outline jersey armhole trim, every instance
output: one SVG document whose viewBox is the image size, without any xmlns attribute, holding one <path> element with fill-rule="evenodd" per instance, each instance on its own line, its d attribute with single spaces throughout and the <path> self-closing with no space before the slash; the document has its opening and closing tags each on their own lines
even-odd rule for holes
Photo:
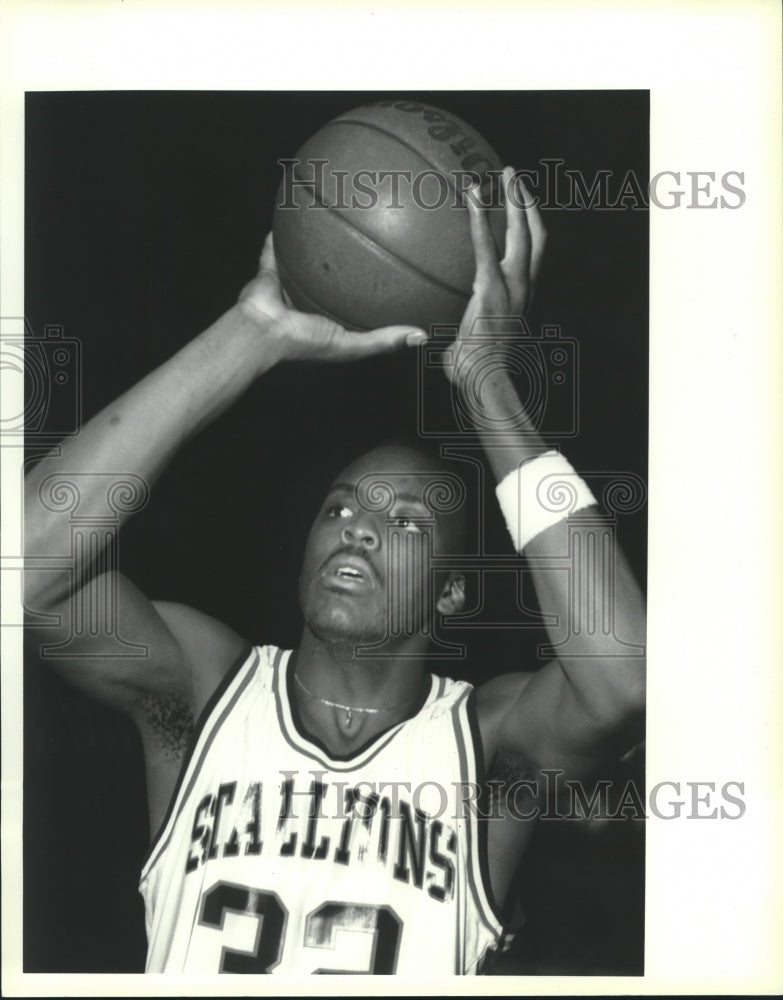
<svg viewBox="0 0 783 1000">
<path fill-rule="evenodd" d="M 480 818 L 482 813 L 486 816 L 486 785 L 484 779 L 483 755 L 475 710 L 475 690 L 471 687 L 464 692 L 452 708 L 452 719 L 460 761 L 460 768 L 463 781 L 478 789 L 477 799 L 468 806 L 464 818 L 467 834 L 467 872 L 469 888 L 481 919 L 498 941 L 502 940 L 505 930 L 502 916 L 495 904 L 488 873 L 486 820 Z"/>
<path fill-rule="evenodd" d="M 188 749 L 183 758 L 175 786 L 172 792 L 164 818 L 151 842 L 142 862 L 140 879 L 144 879 L 153 865 L 153 853 L 161 854 L 158 850 L 164 834 L 170 827 L 175 807 L 179 799 L 185 778 L 191 769 L 191 763 L 208 722 L 217 705 L 244 665 L 248 663 L 253 655 L 258 659 L 257 650 L 247 641 L 241 651 L 218 684 L 200 713 L 193 732 Z"/>
<path fill-rule="evenodd" d="M 499 906 L 493 891 L 489 872 L 487 823 L 492 821 L 490 790 L 487 784 L 487 772 L 482 741 L 478 721 L 475 689 L 473 689 L 466 702 L 466 712 L 470 728 L 471 738 L 476 765 L 476 780 L 480 788 L 479 801 L 480 810 L 486 818 L 482 819 L 478 818 L 476 823 L 477 835 L 476 850 L 479 870 L 478 874 L 490 911 L 505 932 L 505 922 L 503 914 L 503 908 Z"/>
</svg>

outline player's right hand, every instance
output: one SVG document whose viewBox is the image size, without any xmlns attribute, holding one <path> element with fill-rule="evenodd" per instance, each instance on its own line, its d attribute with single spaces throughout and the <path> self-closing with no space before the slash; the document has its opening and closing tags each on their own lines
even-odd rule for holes
<svg viewBox="0 0 783 1000">
<path fill-rule="evenodd" d="M 300 312 L 288 305 L 284 299 L 279 279 L 271 232 L 267 237 L 261 254 L 258 274 L 242 291 L 239 298 L 239 307 L 244 315 L 259 326 L 264 335 L 275 338 L 280 360 L 349 361 L 395 350 L 404 346 L 416 346 L 428 339 L 423 330 L 410 326 L 392 326 L 367 332 L 350 332 L 336 322 L 318 315 Z"/>
</svg>

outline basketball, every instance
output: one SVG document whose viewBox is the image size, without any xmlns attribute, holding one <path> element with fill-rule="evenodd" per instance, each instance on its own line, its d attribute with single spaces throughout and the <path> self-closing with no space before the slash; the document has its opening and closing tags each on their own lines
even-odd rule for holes
<svg viewBox="0 0 783 1000">
<path fill-rule="evenodd" d="M 377 102 L 339 115 L 310 138 L 292 159 L 280 160 L 284 175 L 276 202 L 273 226 L 274 244 L 281 284 L 296 308 L 333 318 L 351 330 L 366 330 L 394 324 L 411 324 L 427 330 L 433 325 L 458 324 L 470 298 L 475 268 L 464 192 L 478 181 L 499 255 L 503 252 L 506 215 L 499 196 L 502 161 L 479 133 L 454 115 L 419 102 L 400 100 Z"/>
</svg>

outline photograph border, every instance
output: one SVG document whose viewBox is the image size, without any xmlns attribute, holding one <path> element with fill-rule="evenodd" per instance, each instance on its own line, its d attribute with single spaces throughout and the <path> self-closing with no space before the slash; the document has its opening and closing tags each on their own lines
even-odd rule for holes
<svg viewBox="0 0 783 1000">
<path fill-rule="evenodd" d="M 651 171 L 743 172 L 748 196 L 740 211 L 651 211 L 650 635 L 648 780 L 743 780 L 749 806 L 740 823 L 649 823 L 647 833 L 647 970 L 644 978 L 525 977 L 525 993 L 773 993 L 782 986 L 776 943 L 783 925 L 779 836 L 783 814 L 780 650 L 780 522 L 781 358 L 779 8 L 759 0 L 745 4 L 606 5 L 488 6 L 459 15 L 440 7 L 358 9 L 193 4 L 184 21 L 173 3 L 137 4 L 5 4 L 2 61 L 2 314 L 23 317 L 21 248 L 23 227 L 23 93 L 32 89 L 273 89 L 292 77 L 290 54 L 271 43 L 260 61 L 254 39 L 295 39 L 297 84 L 350 90 L 358 78 L 375 80 L 379 89 L 487 88 L 534 89 L 593 87 L 650 89 L 652 97 Z M 3 992 L 7 995 L 158 995 L 162 984 L 139 977 L 26 976 L 19 971 L 20 783 L 21 719 L 20 635 L 3 627 Z M 19 608 L 18 540 L 7 525 L 18 524 L 20 449 L 3 448 L 3 606 Z M 165 984 L 169 995 L 242 995 L 243 986 L 200 977 Z M 520 979 L 448 984 L 449 992 L 519 991 Z M 314 988 L 310 980 L 275 981 L 275 991 L 291 996 Z M 361 993 L 359 984 L 318 983 L 320 994 Z M 374 984 L 375 993 L 406 993 L 404 982 Z M 436 996 L 444 986 L 424 979 L 414 989 Z M 477 22 L 494 38 L 481 48 Z M 4 405 L 13 408 L 13 385 Z"/>
</svg>

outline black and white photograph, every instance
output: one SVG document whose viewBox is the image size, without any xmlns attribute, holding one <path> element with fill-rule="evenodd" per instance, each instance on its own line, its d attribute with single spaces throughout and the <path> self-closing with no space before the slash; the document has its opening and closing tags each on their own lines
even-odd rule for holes
<svg viewBox="0 0 783 1000">
<path fill-rule="evenodd" d="M 651 288 L 662 218 L 740 219 L 753 194 L 741 160 L 661 162 L 655 154 L 655 86 L 542 86 L 518 74 L 516 86 L 420 86 L 399 71 L 399 86 L 233 86 L 155 85 L 24 87 L 22 309 L 2 311 L 3 372 L 23 379 L 23 403 L 2 420 L 4 454 L 19 460 L 20 551 L 3 565 L 18 583 L 19 830 L 16 964 L 31 983 L 100 975 L 107 986 L 156 973 L 243 990 L 241 975 L 274 974 L 282 984 L 314 975 L 398 977 L 390 983 L 496 982 L 514 993 L 584 981 L 638 994 L 661 969 L 649 918 L 658 919 L 661 829 L 692 838 L 752 822 L 750 763 L 727 768 L 686 753 L 679 772 L 649 766 L 648 754 L 700 733 L 700 710 L 650 674 L 657 661 L 687 673 L 692 653 L 648 630 L 648 598 L 662 550 L 649 516 L 660 479 L 660 416 Z M 687 438 L 697 450 L 701 417 L 694 412 Z"/>
<path fill-rule="evenodd" d="M 55 402 L 28 437 L 26 606 L 31 617 L 26 678 L 26 843 L 25 964 L 32 971 L 480 973 L 643 973 L 644 522 L 647 398 L 648 93 L 640 92 L 336 93 L 32 93 L 27 100 L 27 317 L 42 366 L 69 371 L 63 386 L 81 397 Z M 35 452 L 55 431 L 68 435 L 54 454 Z M 47 568 L 57 554 L 74 565 Z"/>
</svg>

